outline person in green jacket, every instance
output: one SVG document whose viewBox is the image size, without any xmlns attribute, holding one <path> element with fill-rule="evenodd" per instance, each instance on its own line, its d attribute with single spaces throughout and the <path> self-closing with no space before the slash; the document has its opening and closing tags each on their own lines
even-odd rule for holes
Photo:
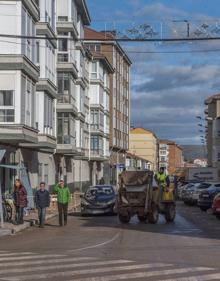
<svg viewBox="0 0 220 281">
<path fill-rule="evenodd" d="M 63 180 L 59 180 L 61 181 L 54 187 L 54 193 L 57 194 L 57 201 L 59 217 L 59 225 L 62 226 L 64 221 L 64 225 L 67 225 L 68 206 L 68 204 L 70 201 L 71 197 L 69 188 L 66 186 L 65 185 Z"/>
</svg>

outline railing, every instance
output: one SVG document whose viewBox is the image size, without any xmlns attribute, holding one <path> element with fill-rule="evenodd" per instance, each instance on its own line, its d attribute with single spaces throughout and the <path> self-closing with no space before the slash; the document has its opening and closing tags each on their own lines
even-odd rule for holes
<svg viewBox="0 0 220 281">
<path fill-rule="evenodd" d="M 103 157 L 104 156 L 104 152 L 103 149 L 91 149 L 91 156 L 96 156 Z"/>
<path fill-rule="evenodd" d="M 58 95 L 57 102 L 63 104 L 73 104 L 73 106 L 76 102 L 74 98 L 70 95 Z"/>
<path fill-rule="evenodd" d="M 76 139 L 72 136 L 68 135 L 64 135 L 62 136 L 58 136 L 57 139 L 57 143 L 60 144 L 70 144 L 74 146 L 76 146 Z"/>
<path fill-rule="evenodd" d="M 67 53 L 64 54 L 63 52 L 62 54 L 58 54 L 58 62 L 69 62 L 69 54 Z"/>
</svg>

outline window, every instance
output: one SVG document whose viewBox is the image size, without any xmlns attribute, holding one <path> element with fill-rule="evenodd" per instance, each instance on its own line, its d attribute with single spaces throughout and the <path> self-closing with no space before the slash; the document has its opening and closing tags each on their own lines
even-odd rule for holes
<svg viewBox="0 0 220 281">
<path fill-rule="evenodd" d="M 97 110 L 91 110 L 91 127 L 95 129 L 98 129 L 99 119 L 99 111 Z"/>
<path fill-rule="evenodd" d="M 27 86 L 25 100 L 25 124 L 31 127 L 31 84 L 30 80 L 27 80 Z"/>
<path fill-rule="evenodd" d="M 36 43 L 36 63 L 39 64 L 40 62 L 40 43 L 38 40 Z"/>
<path fill-rule="evenodd" d="M 103 151 L 103 139 L 101 137 L 97 136 L 91 136 L 91 149 L 93 153 L 101 153 L 99 152 Z"/>
<path fill-rule="evenodd" d="M 58 144 L 75 144 L 75 124 L 72 115 L 68 113 L 58 113 L 57 116 L 57 138 Z"/>
<path fill-rule="evenodd" d="M 92 68 L 91 79 L 97 79 L 98 78 L 97 67 L 97 62 L 93 62 L 92 64 Z"/>
<path fill-rule="evenodd" d="M 66 38 L 61 38 L 63 39 L 59 39 L 58 43 L 59 41 L 58 50 L 62 52 L 66 52 L 68 49 L 68 39 Z"/>
<path fill-rule="evenodd" d="M 166 157 L 162 156 L 161 155 L 160 160 L 161 162 L 165 162 L 166 161 Z"/>
<path fill-rule="evenodd" d="M 69 95 L 70 93 L 70 83 L 71 79 L 69 75 L 64 73 L 58 73 L 58 83 L 57 81 L 58 87 L 58 94 L 65 95 Z"/>
<path fill-rule="evenodd" d="M 4 91 L 5 90 L 0 90 L 0 122 L 14 122 L 14 93 L 12 90 L 8 90 Z"/>
</svg>

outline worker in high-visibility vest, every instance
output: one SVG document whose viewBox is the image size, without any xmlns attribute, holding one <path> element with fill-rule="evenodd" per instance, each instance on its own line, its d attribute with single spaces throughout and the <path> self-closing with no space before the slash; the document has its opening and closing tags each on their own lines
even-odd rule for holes
<svg viewBox="0 0 220 281">
<path fill-rule="evenodd" d="M 158 173 L 155 174 L 155 179 L 158 185 L 164 188 L 168 187 L 170 186 L 170 182 L 169 177 L 170 176 L 166 175 L 164 167 L 161 167 Z"/>
</svg>

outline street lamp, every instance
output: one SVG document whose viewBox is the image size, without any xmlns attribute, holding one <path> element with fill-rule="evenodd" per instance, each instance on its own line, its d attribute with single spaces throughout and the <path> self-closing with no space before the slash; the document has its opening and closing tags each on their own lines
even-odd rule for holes
<svg viewBox="0 0 220 281">
<path fill-rule="evenodd" d="M 187 25 L 187 38 L 191 37 L 190 36 L 190 22 L 187 20 L 173 20 L 173 22 L 178 23 L 186 23 Z"/>
</svg>

